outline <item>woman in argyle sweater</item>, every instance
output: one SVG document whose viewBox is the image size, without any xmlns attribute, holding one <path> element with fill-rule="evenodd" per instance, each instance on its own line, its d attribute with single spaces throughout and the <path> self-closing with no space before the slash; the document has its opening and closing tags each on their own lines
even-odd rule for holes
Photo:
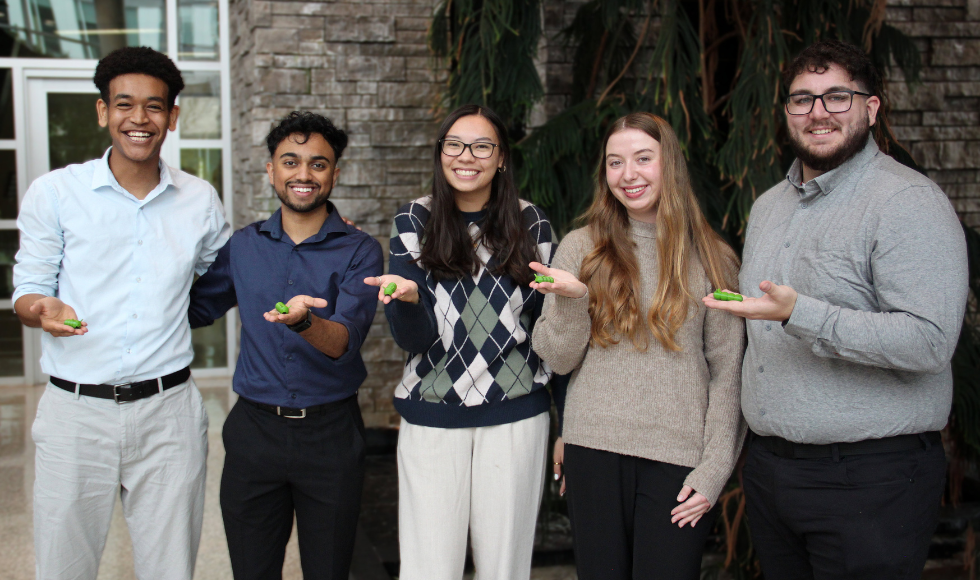
<svg viewBox="0 0 980 580">
<path fill-rule="evenodd" d="M 388 275 L 364 280 L 378 287 L 395 342 L 409 353 L 402 379 L 395 391 L 395 407 L 402 416 L 398 448 L 399 488 L 399 532 L 402 580 L 458 580 L 462 577 L 469 531 L 475 567 L 480 580 L 517 580 L 529 578 L 536 517 L 543 487 L 549 425 L 550 397 L 545 387 L 552 373 L 531 349 L 531 333 L 544 299 L 528 286 L 534 277 L 527 264 L 552 260 L 552 236 L 549 222 L 540 209 L 519 198 L 509 167 L 510 151 L 503 122 L 489 109 L 471 105 L 454 110 L 441 125 L 434 155 L 432 194 L 402 206 L 394 218 Z"/>
</svg>

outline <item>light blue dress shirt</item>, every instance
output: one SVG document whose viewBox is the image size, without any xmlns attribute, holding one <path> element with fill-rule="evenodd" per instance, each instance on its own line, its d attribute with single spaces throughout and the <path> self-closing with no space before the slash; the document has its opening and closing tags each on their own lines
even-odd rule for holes
<svg viewBox="0 0 980 580">
<path fill-rule="evenodd" d="M 113 384 L 156 378 L 188 366 L 193 356 L 188 318 L 189 292 L 195 273 L 203 275 L 231 234 L 215 189 L 203 180 L 160 162 L 160 183 L 141 201 L 120 186 L 107 165 L 111 148 L 99 159 L 53 171 L 35 180 L 24 197 L 17 222 L 21 234 L 14 272 L 14 301 L 27 293 L 55 296 L 74 308 L 78 318 L 88 322 L 88 332 L 82 336 L 56 338 L 45 332 L 42 336 L 41 369 L 48 374 L 79 383 Z"/>
</svg>

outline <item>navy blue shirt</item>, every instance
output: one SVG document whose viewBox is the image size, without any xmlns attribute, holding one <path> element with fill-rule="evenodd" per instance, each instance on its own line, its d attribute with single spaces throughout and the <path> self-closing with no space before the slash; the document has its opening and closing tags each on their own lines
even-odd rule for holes
<svg viewBox="0 0 980 580">
<path fill-rule="evenodd" d="M 364 277 L 383 275 L 383 257 L 380 245 L 374 238 L 344 223 L 333 206 L 328 202 L 329 215 L 318 233 L 296 245 L 282 229 L 281 210 L 277 211 L 267 220 L 254 223 L 235 232 L 209 269 L 191 288 L 189 318 L 192 328 L 209 325 L 237 303 L 241 320 L 241 347 L 233 382 L 234 391 L 247 399 L 271 405 L 304 408 L 345 399 L 355 394 L 367 373 L 359 351 L 377 311 L 377 288 L 363 283 Z M 347 351 L 337 359 L 327 356 L 283 324 L 266 321 L 262 316 L 279 301 L 286 302 L 297 294 L 327 299 L 327 308 L 312 308 L 313 315 L 345 325 L 349 333 Z"/>
</svg>

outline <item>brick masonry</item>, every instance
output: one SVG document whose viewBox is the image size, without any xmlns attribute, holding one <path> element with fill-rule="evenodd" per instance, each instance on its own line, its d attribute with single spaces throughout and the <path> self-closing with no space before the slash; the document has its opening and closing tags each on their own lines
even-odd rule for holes
<svg viewBox="0 0 980 580">
<path fill-rule="evenodd" d="M 349 132 L 352 141 L 341 162 L 341 177 L 332 197 L 341 213 L 378 238 L 387 251 L 391 220 L 399 205 L 424 193 L 429 176 L 438 94 L 446 73 L 435 71 L 424 41 L 435 0 L 313 1 L 231 0 L 232 120 L 236 228 L 266 217 L 279 206 L 263 169 L 269 157 L 263 139 L 277 119 L 298 108 L 325 114 Z M 967 224 L 980 226 L 980 0 L 888 0 L 888 21 L 914 38 L 924 57 L 923 84 L 910 91 L 897 70 L 890 71 L 894 131 L 929 175 L 942 186 Z M 358 396 L 368 426 L 395 426 L 399 418 L 392 405 L 392 390 L 400 377 L 404 355 L 391 338 L 381 308 L 362 351 L 370 373 Z M 557 32 L 571 21 L 581 0 L 544 0 L 544 32 L 537 64 L 545 86 L 545 97 L 532 113 L 532 125 L 539 125 L 568 105 L 572 54 L 553 40 Z"/>
<path fill-rule="evenodd" d="M 891 70 L 889 87 L 892 100 L 892 123 L 896 136 L 928 174 L 947 193 L 958 213 L 968 225 L 980 229 L 980 0 L 888 0 L 887 21 L 914 39 L 921 52 L 923 63 L 922 84 L 911 88 L 906 85 L 899 69 Z"/>
</svg>

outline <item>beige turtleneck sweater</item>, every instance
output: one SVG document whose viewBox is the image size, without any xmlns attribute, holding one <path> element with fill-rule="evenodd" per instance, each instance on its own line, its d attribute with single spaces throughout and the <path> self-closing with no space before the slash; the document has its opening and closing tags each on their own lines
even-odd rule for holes
<svg viewBox="0 0 980 580">
<path fill-rule="evenodd" d="M 606 348 L 589 345 L 591 322 L 588 310 L 588 298 L 574 299 L 548 293 L 532 336 L 533 349 L 558 373 L 575 372 L 569 385 L 564 411 L 563 439 L 566 443 L 694 468 L 684 482 L 714 504 L 730 475 L 739 454 L 746 431 L 740 408 L 740 378 L 745 339 L 744 321 L 723 311 L 707 309 L 699 299 L 689 309 L 689 316 L 675 337 L 683 351 L 666 351 L 646 328 L 650 347 L 642 353 L 627 339 Z M 629 220 L 641 277 L 641 320 L 645 321 L 648 307 L 656 290 L 658 271 L 655 225 Z M 587 227 L 570 232 L 561 242 L 552 265 L 578 276 L 582 260 L 594 248 Z M 712 292 L 711 283 L 699 264 L 692 271 L 691 289 L 702 296 Z"/>
</svg>

